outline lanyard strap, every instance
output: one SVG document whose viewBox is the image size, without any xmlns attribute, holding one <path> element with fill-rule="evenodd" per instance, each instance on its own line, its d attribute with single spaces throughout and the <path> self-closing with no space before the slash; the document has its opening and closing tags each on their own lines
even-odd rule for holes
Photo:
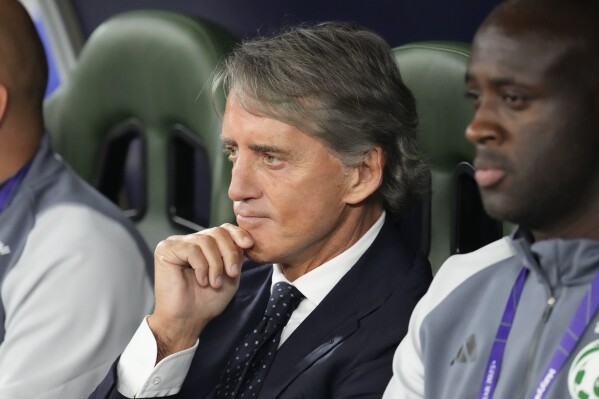
<svg viewBox="0 0 599 399">
<path fill-rule="evenodd" d="M 561 370 L 592 319 L 599 306 L 599 270 L 595 275 L 577 310 L 570 323 L 568 329 L 564 334 L 545 372 L 539 382 L 532 399 L 544 399 L 555 378 Z M 502 320 L 497 332 L 486 367 L 479 395 L 479 399 L 492 399 L 498 379 L 506 344 L 511 328 L 524 283 L 528 273 L 527 268 L 522 268 L 512 289 L 502 317 Z"/>
<path fill-rule="evenodd" d="M 3 211 L 13 190 L 17 187 L 20 182 L 24 177 L 28 170 L 31 162 L 29 162 L 24 166 L 14 175 L 8 180 L 0 190 L 0 213 Z"/>
<path fill-rule="evenodd" d="M 561 370 L 592 319 L 599 306 L 599 272 L 597 272 L 594 277 L 577 310 L 571 321 L 568 329 L 562 338 L 558 347 L 554 353 L 548 367 L 539 382 L 533 396 L 534 399 L 541 399 L 545 397 L 556 376 Z"/>
<path fill-rule="evenodd" d="M 514 319 L 517 306 L 520 299 L 525 280 L 528 273 L 528 269 L 522 268 L 517 278 L 511 291 L 498 329 L 496 335 L 487 364 L 480 390 L 479 398 L 484 399 L 492 399 L 498 379 L 506 344 L 511 328 Z"/>
</svg>

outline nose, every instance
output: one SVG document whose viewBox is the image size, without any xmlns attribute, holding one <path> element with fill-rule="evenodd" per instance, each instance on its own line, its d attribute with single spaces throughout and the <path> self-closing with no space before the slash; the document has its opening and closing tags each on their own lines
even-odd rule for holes
<svg viewBox="0 0 599 399">
<path fill-rule="evenodd" d="M 228 191 L 228 195 L 231 200 L 235 202 L 249 200 L 247 199 L 257 198 L 259 191 L 258 182 L 255 175 L 255 171 L 250 161 L 245 158 L 246 157 L 239 156 L 237 160 L 233 164 L 232 169 L 231 180 Z"/>
<path fill-rule="evenodd" d="M 502 142 L 504 135 L 503 129 L 499 121 L 498 115 L 492 103 L 482 101 L 476 109 L 472 119 L 465 129 L 465 137 L 474 144 L 483 145 L 497 145 Z"/>
</svg>

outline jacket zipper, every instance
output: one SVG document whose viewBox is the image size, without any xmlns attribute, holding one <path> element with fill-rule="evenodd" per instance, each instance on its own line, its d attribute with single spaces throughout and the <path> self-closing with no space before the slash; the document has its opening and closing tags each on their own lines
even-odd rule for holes
<svg viewBox="0 0 599 399">
<path fill-rule="evenodd" d="M 525 393 L 531 378 L 531 368 L 532 362 L 536 355 L 540 339 L 541 331 L 548 320 L 551 314 L 557 300 L 553 295 L 551 288 L 548 288 L 548 297 L 540 320 L 536 327 L 528 354 L 526 364 L 527 364 L 526 371 L 521 382 L 516 398 L 525 398 Z"/>
</svg>

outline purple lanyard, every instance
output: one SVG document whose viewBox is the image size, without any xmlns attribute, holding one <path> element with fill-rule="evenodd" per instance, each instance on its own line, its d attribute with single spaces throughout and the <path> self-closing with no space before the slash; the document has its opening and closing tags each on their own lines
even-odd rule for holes
<svg viewBox="0 0 599 399">
<path fill-rule="evenodd" d="M 561 370 L 565 363 L 599 307 L 599 272 L 597 272 L 589 288 L 585 294 L 571 322 L 567 331 L 563 336 L 558 347 L 555 351 L 550 363 L 539 382 L 532 399 L 544 399 L 555 378 Z M 511 329 L 516 310 L 528 272 L 527 268 L 522 268 L 511 291 L 505 310 L 492 347 L 481 386 L 479 398 L 484 399 L 492 399 L 497 383 L 506 343 Z"/>
<path fill-rule="evenodd" d="M 9 197 L 12 192 L 18 185 L 25 175 L 29 168 L 30 164 L 29 162 L 24 166 L 13 176 L 8 180 L 0 190 L 0 213 L 2 212 L 7 204 Z"/>
</svg>

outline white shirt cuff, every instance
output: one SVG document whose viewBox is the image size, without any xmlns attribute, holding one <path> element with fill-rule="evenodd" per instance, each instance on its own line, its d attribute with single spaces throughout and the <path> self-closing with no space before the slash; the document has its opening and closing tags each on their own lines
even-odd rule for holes
<svg viewBox="0 0 599 399">
<path fill-rule="evenodd" d="M 177 394 L 180 390 L 184 380 L 188 372 L 199 341 L 198 339 L 193 347 L 168 356 L 154 366 L 157 354 L 157 345 L 153 334 L 149 327 L 146 317 L 132 338 L 122 355 L 117 366 L 117 389 L 122 395 L 132 398 L 150 398 Z"/>
</svg>

